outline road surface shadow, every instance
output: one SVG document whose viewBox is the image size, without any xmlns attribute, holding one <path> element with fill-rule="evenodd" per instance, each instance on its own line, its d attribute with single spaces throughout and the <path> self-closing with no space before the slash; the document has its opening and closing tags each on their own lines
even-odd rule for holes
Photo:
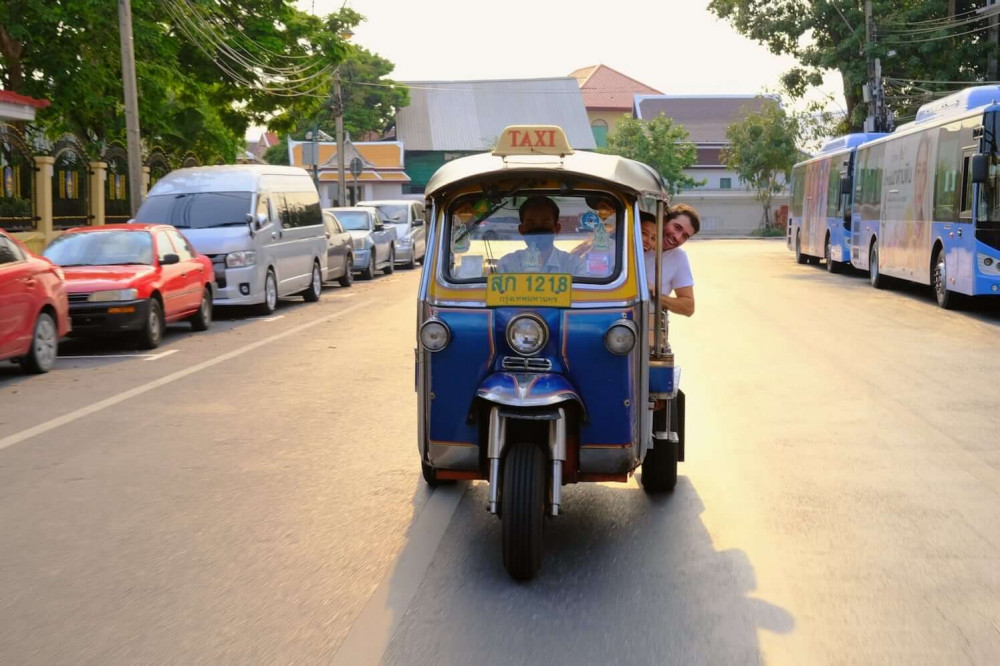
<svg viewBox="0 0 1000 666">
<path fill-rule="evenodd" d="M 756 588 L 755 572 L 743 550 L 716 551 L 700 516 L 704 507 L 691 482 L 682 476 L 673 495 L 653 499 L 633 484 L 567 485 L 564 495 L 565 514 L 546 523 L 545 563 L 537 579 L 524 584 L 511 580 L 502 567 L 500 521 L 485 512 L 488 487 L 484 482 L 471 487 L 456 512 L 416 596 L 398 626 L 383 661 L 389 664 L 571 664 L 590 663 L 679 664 L 760 663 L 758 629 L 789 634 L 796 624 L 789 612 L 750 595 Z"/>
</svg>

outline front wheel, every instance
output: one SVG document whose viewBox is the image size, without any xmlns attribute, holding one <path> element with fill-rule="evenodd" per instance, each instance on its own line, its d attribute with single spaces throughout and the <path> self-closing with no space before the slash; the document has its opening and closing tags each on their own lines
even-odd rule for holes
<svg viewBox="0 0 1000 666">
<path fill-rule="evenodd" d="M 828 236 L 825 242 L 824 255 L 827 271 L 831 273 L 841 273 L 841 264 L 832 260 L 832 251 L 830 239 Z"/>
<path fill-rule="evenodd" d="M 543 529 L 546 497 L 546 456 L 540 447 L 524 442 L 518 442 L 509 448 L 504 461 L 501 500 L 501 505 L 503 564 L 510 576 L 517 580 L 526 580 L 534 577 L 540 568 L 542 559 Z"/>
<path fill-rule="evenodd" d="M 390 246 L 389 257 L 387 264 L 383 270 L 383 275 L 390 275 L 394 273 L 395 267 L 395 250 L 394 246 Z"/>
<path fill-rule="evenodd" d="M 322 276 L 319 263 L 314 263 L 313 265 L 310 283 L 309 287 L 301 294 L 306 302 L 317 302 L 320 298 L 322 291 Z"/>
<path fill-rule="evenodd" d="M 411 250 L 411 256 L 409 261 L 403 265 L 403 269 L 412 270 L 416 268 L 417 260 L 415 243 Z"/>
<path fill-rule="evenodd" d="M 338 280 L 341 287 L 351 287 L 353 283 L 353 257 L 349 255 L 346 259 L 346 266 L 344 275 Z"/>
<path fill-rule="evenodd" d="M 146 320 L 143 328 L 139 334 L 139 346 L 143 349 L 149 350 L 156 348 L 161 344 L 165 328 L 165 324 L 162 306 L 157 298 L 150 298 Z"/>
<path fill-rule="evenodd" d="M 58 333 L 55 321 L 49 313 L 41 312 L 36 321 L 30 348 L 27 354 L 21 361 L 21 366 L 24 371 L 34 374 L 40 374 L 48 372 L 54 365 L 57 356 L 58 340 Z"/>
<path fill-rule="evenodd" d="M 955 305 L 956 295 L 947 288 L 947 277 L 945 255 L 944 251 L 939 251 L 935 256 L 932 272 L 932 285 L 937 304 L 944 309 L 953 309 Z"/>
<path fill-rule="evenodd" d="M 212 321 L 212 296 L 210 287 L 206 287 L 203 292 L 203 297 L 198 312 L 189 319 L 193 330 L 198 331 L 205 331 L 210 328 Z"/>
<path fill-rule="evenodd" d="M 273 314 L 277 307 L 278 297 L 277 284 L 275 275 L 273 269 L 268 269 L 265 279 L 264 292 L 264 299 L 263 303 L 257 305 L 258 314 L 263 315 L 268 315 Z"/>
<path fill-rule="evenodd" d="M 869 274 L 870 284 L 877 289 L 883 289 L 886 285 L 886 278 L 880 272 L 878 243 L 873 243 L 870 250 L 869 263 Z"/>
<path fill-rule="evenodd" d="M 376 254 L 374 249 L 372 249 L 369 256 L 369 261 L 367 267 L 362 272 L 360 277 L 364 280 L 373 280 L 375 276 Z"/>
<path fill-rule="evenodd" d="M 796 233 L 795 250 L 795 259 L 798 264 L 806 264 L 809 258 L 801 252 L 801 232 Z"/>
</svg>

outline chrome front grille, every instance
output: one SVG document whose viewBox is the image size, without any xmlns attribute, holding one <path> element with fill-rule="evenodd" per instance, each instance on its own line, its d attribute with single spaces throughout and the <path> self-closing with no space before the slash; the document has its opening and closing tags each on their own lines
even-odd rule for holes
<svg viewBox="0 0 1000 666">
<path fill-rule="evenodd" d="M 549 359 L 541 358 L 504 357 L 501 362 L 502 369 L 509 371 L 534 372 L 547 372 L 552 370 L 552 363 Z"/>
</svg>

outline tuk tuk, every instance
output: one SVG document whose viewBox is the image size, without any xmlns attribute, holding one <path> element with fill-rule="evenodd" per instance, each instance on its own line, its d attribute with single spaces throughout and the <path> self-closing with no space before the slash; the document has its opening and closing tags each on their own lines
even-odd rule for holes
<svg viewBox="0 0 1000 666">
<path fill-rule="evenodd" d="M 562 485 L 587 482 L 625 481 L 641 465 L 641 482 L 646 492 L 669 492 L 676 485 L 678 461 L 684 460 L 683 401 L 678 399 L 679 368 L 674 366 L 659 295 L 648 290 L 639 222 L 640 210 L 655 211 L 657 227 L 656 293 L 659 289 L 663 226 L 668 193 L 660 176 L 647 165 L 620 157 L 572 150 L 562 129 L 555 126 L 514 126 L 504 129 L 493 152 L 452 160 L 434 173 L 426 189 L 428 217 L 427 253 L 419 286 L 415 383 L 419 404 L 418 445 L 424 479 L 430 486 L 461 479 L 489 481 L 489 511 L 501 518 L 503 564 L 513 579 L 531 579 L 541 567 L 544 519 L 560 515 Z"/>
</svg>

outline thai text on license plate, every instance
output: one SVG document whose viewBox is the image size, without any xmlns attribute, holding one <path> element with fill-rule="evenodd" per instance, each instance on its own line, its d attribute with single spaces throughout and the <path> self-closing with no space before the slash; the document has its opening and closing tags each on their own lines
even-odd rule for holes
<svg viewBox="0 0 1000 666">
<path fill-rule="evenodd" d="M 572 276 L 568 274 L 518 274 L 496 274 L 489 276 L 487 283 L 486 302 L 488 307 L 570 307 L 572 299 Z"/>
</svg>

